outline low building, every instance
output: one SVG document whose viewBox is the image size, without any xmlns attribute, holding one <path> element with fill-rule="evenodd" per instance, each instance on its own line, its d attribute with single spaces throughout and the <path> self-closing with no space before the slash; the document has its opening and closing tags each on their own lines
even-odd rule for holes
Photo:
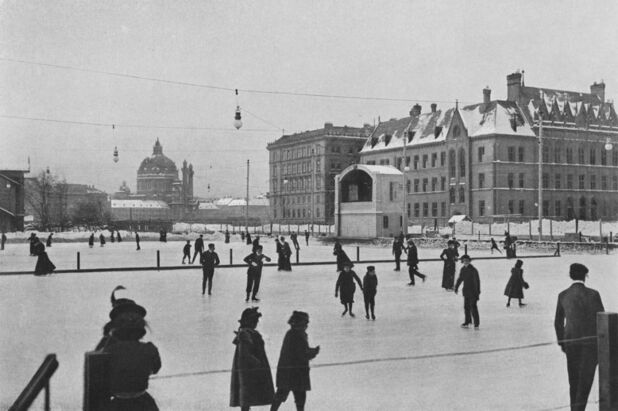
<svg viewBox="0 0 618 411">
<path fill-rule="evenodd" d="M 172 215 L 170 207 L 165 201 L 160 200 L 112 199 L 111 204 L 112 222 L 116 227 L 120 227 L 132 230 L 136 229 L 141 230 L 155 230 L 163 228 L 171 228 L 172 224 Z"/>
<path fill-rule="evenodd" d="M 0 170 L 0 231 L 4 232 L 11 231 L 24 231 L 25 201 L 25 191 L 24 187 L 25 181 L 24 174 L 30 171 L 26 168 L 17 166 L 9 166 L 9 168 L 6 163 Z"/>
<path fill-rule="evenodd" d="M 348 167 L 335 177 L 335 221 L 336 233 L 337 237 L 360 238 L 391 237 L 398 234 L 402 231 L 403 217 L 402 213 L 403 191 L 402 185 L 403 173 L 392 166 L 388 166 L 356 164 Z"/>
</svg>

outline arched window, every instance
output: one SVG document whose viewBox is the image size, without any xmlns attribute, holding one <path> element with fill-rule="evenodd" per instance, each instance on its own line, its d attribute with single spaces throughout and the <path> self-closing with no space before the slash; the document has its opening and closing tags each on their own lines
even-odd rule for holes
<svg viewBox="0 0 618 411">
<path fill-rule="evenodd" d="M 455 151 L 456 150 L 452 149 L 449 152 L 449 176 L 450 178 L 454 178 L 456 174 L 456 156 Z"/>
<path fill-rule="evenodd" d="M 458 157 L 459 163 L 459 173 L 460 177 L 465 177 L 466 173 L 465 151 L 462 147 L 459 151 L 459 159 Z"/>
<path fill-rule="evenodd" d="M 580 197 L 579 204 L 579 219 L 584 220 L 586 219 L 586 198 L 584 197 Z"/>
<path fill-rule="evenodd" d="M 455 187 L 450 187 L 449 192 L 449 200 L 451 204 L 454 204 L 456 199 Z"/>
<path fill-rule="evenodd" d="M 567 220 L 570 220 L 574 218 L 575 216 L 574 210 L 573 201 L 571 197 L 568 197 L 566 202 L 567 212 Z"/>
<path fill-rule="evenodd" d="M 341 202 L 355 202 L 359 201 L 364 202 L 368 202 L 372 201 L 372 185 L 373 181 L 370 175 L 364 171 L 356 169 L 358 170 L 352 170 L 343 177 L 340 183 L 341 193 Z"/>
<path fill-rule="evenodd" d="M 459 189 L 459 201 L 460 203 L 464 203 L 465 201 L 465 190 L 464 186 L 460 186 Z"/>
</svg>

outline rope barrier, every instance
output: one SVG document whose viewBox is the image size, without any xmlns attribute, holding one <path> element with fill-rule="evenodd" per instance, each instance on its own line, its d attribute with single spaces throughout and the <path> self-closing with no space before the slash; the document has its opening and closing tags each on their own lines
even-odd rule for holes
<svg viewBox="0 0 618 411">
<path fill-rule="evenodd" d="M 520 350 L 573 342 L 578 342 L 590 340 L 596 340 L 597 336 L 591 336 L 572 339 L 565 339 L 556 341 L 530 344 L 519 346 L 497 348 L 474 351 L 469 351 L 429 354 L 412 356 L 392 357 L 346 361 L 318 364 L 312 365 L 312 368 L 321 368 L 352 365 L 376 363 L 398 361 L 407 361 L 420 360 L 461 356 L 486 354 L 493 353 Z M 216 374 L 231 373 L 231 369 L 221 369 L 217 370 L 210 370 L 191 372 L 157 376 L 152 376 L 149 380 L 157 380 Z M 297 367 L 285 367 L 288 368 L 299 368 Z"/>
</svg>

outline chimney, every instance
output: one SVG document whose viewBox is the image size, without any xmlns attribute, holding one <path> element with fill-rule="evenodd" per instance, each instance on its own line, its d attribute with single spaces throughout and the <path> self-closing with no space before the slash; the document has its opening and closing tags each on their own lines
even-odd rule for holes
<svg viewBox="0 0 618 411">
<path fill-rule="evenodd" d="M 410 116 L 413 117 L 418 117 L 420 114 L 422 109 L 421 105 L 417 104 L 415 104 L 410 111 Z"/>
<path fill-rule="evenodd" d="M 518 71 L 507 76 L 507 101 L 517 102 L 519 101 L 521 86 L 522 74 Z"/>
<path fill-rule="evenodd" d="M 325 122 L 324 125 L 324 129 L 328 130 L 332 128 L 333 128 L 333 123 L 329 122 Z"/>
<path fill-rule="evenodd" d="M 483 101 L 485 105 L 489 104 L 491 100 L 491 90 L 488 85 L 483 90 Z"/>
<path fill-rule="evenodd" d="M 602 80 L 601 83 L 593 82 L 595 83 L 590 86 L 590 90 L 591 94 L 595 95 L 599 98 L 602 103 L 606 100 L 604 100 L 605 94 L 605 84 Z"/>
<path fill-rule="evenodd" d="M 436 113 L 437 108 L 437 104 L 436 103 L 432 103 L 431 106 L 431 111 L 432 113 Z"/>
</svg>

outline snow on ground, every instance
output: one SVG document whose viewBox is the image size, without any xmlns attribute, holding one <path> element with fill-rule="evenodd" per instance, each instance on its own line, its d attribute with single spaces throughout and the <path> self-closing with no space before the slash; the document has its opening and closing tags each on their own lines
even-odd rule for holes
<svg viewBox="0 0 618 411">
<path fill-rule="evenodd" d="M 479 269 L 482 285 L 480 308 L 481 330 L 461 330 L 463 298 L 440 289 L 442 264 L 426 262 L 419 267 L 430 276 L 427 281 L 408 288 L 406 271 L 394 272 L 392 263 L 376 264 L 379 283 L 376 304 L 376 322 L 364 319 L 361 293 L 356 294 L 355 319 L 339 316 L 343 308 L 334 296 L 336 276 L 334 265 L 294 267 L 293 272 L 279 272 L 269 266 L 263 274 L 259 306 L 263 316 L 257 329 L 263 334 L 271 367 L 276 365 L 289 314 L 295 309 L 308 311 L 312 319 L 308 331 L 310 344 L 322 346 L 320 354 L 312 363 L 312 390 L 308 395 L 307 410 L 539 410 L 568 405 L 568 387 L 565 358 L 557 345 L 493 353 L 409 360 L 383 361 L 356 365 L 322 366 L 334 363 L 368 359 L 405 357 L 519 346 L 554 341 L 553 318 L 558 292 L 569 286 L 568 265 L 580 261 L 590 268 L 589 286 L 600 290 L 607 311 L 618 311 L 616 267 L 618 259 L 615 255 L 564 255 L 560 258 L 524 260 L 524 276 L 531 286 L 526 293 L 526 308 L 506 308 L 503 293 L 514 260 L 477 260 L 472 263 Z M 244 302 L 245 268 L 221 268 L 216 271 L 213 297 L 201 296 L 201 270 L 57 274 L 49 277 L 19 276 L 0 276 L 0 314 L 4 327 L 0 339 L 0 410 L 11 405 L 47 353 L 57 353 L 60 366 L 50 385 L 53 410 L 81 410 L 83 383 L 83 354 L 95 346 L 107 317 L 110 291 L 120 283 L 129 289 L 124 295 L 135 299 L 147 308 L 151 332 L 145 337 L 159 347 L 163 363 L 160 376 L 230 368 L 234 349 L 232 339 L 242 310 L 251 305 Z M 149 390 L 163 410 L 228 409 L 230 374 L 226 372 L 186 377 L 151 380 Z M 139 253 L 132 242 L 89 248 L 84 243 L 53 244 L 49 256 L 60 267 L 73 263 L 76 250 L 81 250 L 83 264 L 96 267 L 154 264 L 155 249 L 161 249 L 163 263 L 180 264 L 181 243 L 144 242 Z M 10 244 L 0 254 L 0 270 L 33 268 L 35 258 L 27 256 L 27 244 Z M 333 260 L 332 247 L 313 245 L 301 248 L 301 255 L 313 260 Z M 390 255 L 390 249 L 362 247 L 361 258 Z M 232 242 L 236 258 L 246 255 L 248 246 Z M 437 256 L 439 249 L 419 249 L 421 259 Z M 229 260 L 223 243 L 215 243 L 224 261 Z M 590 401 L 598 400 L 598 387 L 595 379 Z M 366 264 L 357 264 L 356 271 L 362 277 Z M 292 397 L 281 409 L 294 409 Z M 267 244 L 266 251 L 274 257 L 274 244 Z M 354 249 L 344 246 L 352 258 Z M 268 407 L 251 408 L 266 411 Z"/>
</svg>

